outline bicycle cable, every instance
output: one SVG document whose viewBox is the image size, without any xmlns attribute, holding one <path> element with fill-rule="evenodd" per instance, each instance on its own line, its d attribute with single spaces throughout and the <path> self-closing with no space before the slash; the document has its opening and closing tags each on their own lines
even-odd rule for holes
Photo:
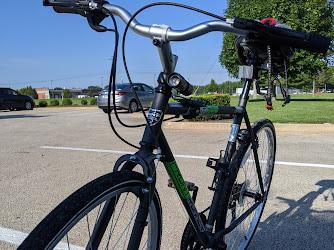
<svg viewBox="0 0 334 250">
<path fill-rule="evenodd" d="M 133 19 L 140 13 L 144 10 L 151 7 L 165 5 L 174 6 L 183 8 L 187 9 L 216 18 L 220 20 L 226 21 L 226 18 L 216 15 L 212 13 L 208 12 L 189 6 L 181 4 L 176 3 L 164 2 L 156 2 L 158 3 L 153 3 L 145 6 L 139 9 L 129 20 L 125 28 L 123 36 L 122 45 L 122 53 L 124 68 L 131 87 L 135 95 L 135 97 L 140 107 L 142 113 L 146 121 L 146 124 L 139 125 L 127 125 L 120 121 L 116 111 L 115 109 L 115 114 L 117 119 L 120 123 L 121 124 L 126 127 L 136 127 L 145 126 L 149 123 L 148 118 L 143 108 L 136 92 L 133 88 L 133 84 L 128 69 L 126 61 L 125 52 L 125 43 L 127 32 Z M 159 145 L 158 141 L 156 137 L 154 137 L 156 143 L 158 147 Z M 151 133 L 153 136 L 153 133 L 150 126 L 148 126 Z M 168 119 L 172 119 L 174 118 L 170 118 Z M 162 120 L 164 121 L 168 120 L 166 119 L 167 120 Z"/>
<path fill-rule="evenodd" d="M 117 25 L 114 15 L 107 9 L 103 7 L 102 8 L 103 10 L 107 12 L 110 16 L 113 22 L 114 26 L 114 30 L 110 30 L 108 31 L 113 31 L 115 34 L 115 46 L 113 55 L 113 59 L 111 69 L 109 80 L 108 95 L 108 106 L 107 110 L 109 123 L 113 131 L 118 138 L 122 141 L 128 145 L 133 147 L 139 149 L 139 147 L 131 143 L 126 140 L 119 134 L 118 133 L 113 124 L 111 117 L 110 101 L 111 89 L 111 85 L 113 85 L 113 106 L 114 110 L 116 110 L 115 97 L 116 87 L 115 85 L 116 83 L 117 55 L 118 46 L 119 36 Z"/>
<path fill-rule="evenodd" d="M 110 98 L 111 96 L 111 85 L 113 85 L 113 108 L 115 111 L 115 115 L 118 121 L 121 125 L 129 127 L 139 127 L 147 125 L 145 124 L 147 123 L 140 125 L 127 125 L 123 123 L 120 119 L 116 110 L 115 96 L 116 84 L 117 58 L 118 50 L 119 34 L 117 26 L 117 23 L 113 14 L 107 9 L 103 7 L 101 8 L 108 13 L 112 19 L 114 27 L 114 29 L 107 29 L 107 31 L 115 32 L 115 45 L 112 64 L 111 69 L 109 80 L 108 93 L 108 106 L 107 110 L 109 123 L 113 131 L 118 138 L 122 141 L 128 145 L 137 149 L 139 149 L 139 147 L 129 142 L 122 137 L 117 131 L 112 121 L 111 116 Z M 163 120 L 165 121 L 170 120 L 175 118 L 173 117 L 166 119 Z M 135 92 L 134 88 L 133 91 Z"/>
<path fill-rule="evenodd" d="M 116 107 L 115 99 L 116 91 L 116 79 L 117 59 L 117 55 L 119 36 L 117 25 L 114 15 L 106 8 L 102 7 L 102 9 L 108 13 L 112 19 L 114 27 L 114 29 L 108 29 L 108 31 L 115 32 L 115 45 L 114 52 L 109 81 L 108 96 L 108 110 L 107 108 L 109 122 L 112 129 L 115 134 L 120 140 L 129 145 L 135 148 L 139 149 L 139 147 L 127 141 L 120 135 L 119 135 L 114 126 L 111 117 L 110 99 L 111 95 L 111 85 L 113 85 L 113 107 L 115 114 L 117 120 L 122 126 L 130 128 L 135 128 L 145 126 L 149 123 L 148 118 L 143 108 L 132 81 L 130 76 L 126 62 L 125 53 L 125 40 L 128 29 L 133 19 L 140 13 L 144 10 L 153 6 L 166 5 L 179 7 L 187 9 L 216 18 L 220 20 L 226 21 L 226 18 L 196 8 L 181 4 L 176 3 L 164 2 L 160 2 L 147 5 L 138 10 L 130 19 L 127 24 L 124 33 L 122 43 L 122 50 L 123 62 L 126 74 L 129 81 L 130 87 L 134 94 L 137 102 L 146 121 L 145 124 L 134 125 L 130 125 L 123 123 L 119 117 Z M 158 139 L 154 137 L 155 142 L 157 147 L 159 147 Z M 175 118 L 177 116 L 169 118 L 162 120 L 165 121 L 170 120 Z M 148 126 L 150 132 L 153 136 L 153 132 L 150 126 Z"/>
</svg>

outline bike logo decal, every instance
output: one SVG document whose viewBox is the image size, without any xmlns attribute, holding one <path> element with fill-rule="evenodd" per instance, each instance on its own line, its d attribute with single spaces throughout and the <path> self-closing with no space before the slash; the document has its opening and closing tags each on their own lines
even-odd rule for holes
<svg viewBox="0 0 334 250">
<path fill-rule="evenodd" d="M 206 113 L 209 114 L 214 114 L 218 113 L 218 106 L 207 106 L 207 108 Z"/>
<path fill-rule="evenodd" d="M 195 221 L 200 231 L 200 232 L 204 232 L 205 230 L 205 228 L 199 214 L 196 209 L 195 205 L 192 199 L 188 199 L 187 202 L 189 206 L 191 209 L 193 215 L 195 219 Z M 195 227 L 193 226 L 195 230 L 196 231 Z"/>
<path fill-rule="evenodd" d="M 148 118 L 147 116 L 149 123 L 150 126 L 154 126 L 154 125 L 158 124 L 162 117 L 163 113 L 161 110 L 153 109 L 149 109 Z"/>
<path fill-rule="evenodd" d="M 174 184 L 176 188 L 182 199 L 187 199 L 191 198 L 189 191 L 187 187 L 179 169 L 175 161 L 171 162 L 166 162 L 165 164 L 172 178 Z"/>
<path fill-rule="evenodd" d="M 217 107 L 219 106 L 208 106 L 204 107 L 200 107 L 200 114 L 214 114 L 218 113 L 219 108 Z"/>
</svg>

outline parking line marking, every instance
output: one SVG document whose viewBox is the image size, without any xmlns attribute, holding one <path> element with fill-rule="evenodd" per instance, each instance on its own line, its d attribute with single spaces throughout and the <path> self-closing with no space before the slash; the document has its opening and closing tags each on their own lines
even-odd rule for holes
<svg viewBox="0 0 334 250">
<path fill-rule="evenodd" d="M 4 228 L 0 227 L 0 241 L 12 244 L 18 246 L 21 244 L 28 235 L 29 234 L 18 231 L 6 228 Z M 56 250 L 67 249 L 68 247 L 67 243 L 63 243 L 61 242 L 57 244 L 57 245 L 54 249 Z M 70 244 L 70 249 L 79 250 L 81 250 L 86 249 L 81 247 L 80 247 Z"/>
<path fill-rule="evenodd" d="M 10 229 L 0 227 L 0 241 L 6 242 L 11 244 L 18 245 L 16 246 L 20 245 L 27 236 L 28 234 L 17 231 Z"/>
<path fill-rule="evenodd" d="M 58 147 L 46 146 L 41 146 L 41 148 L 50 149 L 70 150 L 77 151 L 97 152 L 111 153 L 120 154 L 134 154 L 134 152 L 121 151 L 111 150 L 92 149 L 82 148 L 63 147 Z"/>
<path fill-rule="evenodd" d="M 43 148 L 48 149 L 69 150 L 77 151 L 96 152 L 112 153 L 117 154 L 133 154 L 136 152 L 122 151 L 111 150 L 93 149 L 81 148 L 63 147 L 43 146 L 40 147 Z M 325 168 L 330 168 L 334 169 L 334 165 L 325 164 L 307 163 L 291 162 L 275 161 L 275 165 L 279 165 L 298 166 L 306 167 Z M 210 157 L 206 156 L 202 156 L 186 155 L 175 155 L 173 156 L 177 158 L 196 159 L 202 159 L 206 160 Z"/>
</svg>

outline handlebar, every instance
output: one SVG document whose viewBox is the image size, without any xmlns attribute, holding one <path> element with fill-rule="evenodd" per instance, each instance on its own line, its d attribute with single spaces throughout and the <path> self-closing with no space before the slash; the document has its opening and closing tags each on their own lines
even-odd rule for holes
<svg viewBox="0 0 334 250">
<path fill-rule="evenodd" d="M 213 31 L 217 31 L 242 35 L 248 35 L 253 36 L 270 44 L 284 45 L 292 47 L 320 53 L 326 53 L 330 45 L 331 39 L 327 37 L 315 34 L 302 32 L 289 29 L 265 25 L 257 21 L 239 18 L 227 19 L 226 21 L 218 20 L 210 21 L 198 24 L 192 27 L 182 30 L 174 30 L 167 26 L 163 25 L 155 25 L 149 26 L 141 24 L 135 19 L 132 20 L 129 26 L 134 32 L 142 36 L 148 37 L 153 39 L 157 38 L 163 41 L 183 41 L 192 39 Z M 105 16 L 109 15 L 105 8 L 112 14 L 121 18 L 124 23 L 128 23 L 132 16 L 128 11 L 121 7 L 107 3 L 106 1 L 98 0 L 92 2 L 77 0 L 54 0 L 56 1 L 43 0 L 44 6 L 53 6 L 54 10 L 59 13 L 72 13 L 86 16 L 87 11 L 94 11 L 98 10 L 102 11 Z"/>
<path fill-rule="evenodd" d="M 83 16 L 87 16 L 85 15 L 85 11 L 89 11 L 90 10 L 89 6 L 89 2 L 85 1 L 81 1 L 77 0 L 76 1 L 70 0 L 57 0 L 55 1 L 43 0 L 43 5 L 46 6 L 53 6 L 53 9 L 58 13 L 66 13 L 79 14 Z"/>
<path fill-rule="evenodd" d="M 277 27 L 270 25 L 265 25 L 257 21 L 253 20 L 246 19 L 240 18 L 235 18 L 233 23 L 233 27 L 245 30 L 251 31 L 257 34 L 257 39 L 260 39 L 272 44 L 281 45 L 286 45 L 295 48 L 321 53 L 326 53 L 329 47 L 331 40 L 329 37 L 327 37 L 311 33 L 308 33 L 285 28 Z"/>
</svg>

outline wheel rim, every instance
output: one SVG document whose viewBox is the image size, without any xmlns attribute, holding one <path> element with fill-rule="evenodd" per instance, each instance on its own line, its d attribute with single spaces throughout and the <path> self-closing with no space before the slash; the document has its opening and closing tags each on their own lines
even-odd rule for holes
<svg viewBox="0 0 334 250">
<path fill-rule="evenodd" d="M 251 207 L 256 201 L 255 199 L 245 195 L 248 193 L 261 193 L 256 171 L 256 167 L 252 149 L 249 147 L 246 152 L 242 161 L 230 198 L 228 211 L 227 211 L 225 227 L 227 227 L 232 223 L 235 218 L 237 218 Z M 232 231 L 224 237 L 224 240 L 227 245 L 227 249 L 245 249 L 249 243 L 254 233 L 261 216 L 266 201 L 266 197 L 265 195 L 263 202 L 242 222 Z M 257 133 L 258 139 L 258 153 L 262 176 L 265 193 L 267 194 L 270 186 L 273 168 L 275 149 L 274 151 L 275 144 L 273 132 L 270 128 L 264 127 Z"/>
<path fill-rule="evenodd" d="M 45 249 L 53 249 L 58 247 L 66 249 L 86 249 L 90 237 L 106 202 L 111 199 L 117 197 L 118 202 L 114 207 L 115 211 L 112 216 L 99 246 L 106 249 L 127 249 L 127 245 L 131 236 L 132 228 L 140 202 L 139 196 L 142 187 L 136 186 L 124 187 L 113 191 L 109 194 L 102 197 L 98 198 L 91 202 L 67 224 L 49 244 Z M 159 237 L 158 218 L 154 202 L 153 201 L 149 209 L 148 223 L 144 231 L 140 247 L 140 249 L 157 249 L 158 243 L 157 241 Z"/>
<path fill-rule="evenodd" d="M 26 102 L 25 104 L 25 108 L 28 110 L 30 110 L 32 106 L 33 105 L 29 102 Z"/>
<path fill-rule="evenodd" d="M 136 112 L 138 108 L 138 107 L 136 102 L 132 101 L 130 104 L 130 111 L 132 112 Z"/>
</svg>

